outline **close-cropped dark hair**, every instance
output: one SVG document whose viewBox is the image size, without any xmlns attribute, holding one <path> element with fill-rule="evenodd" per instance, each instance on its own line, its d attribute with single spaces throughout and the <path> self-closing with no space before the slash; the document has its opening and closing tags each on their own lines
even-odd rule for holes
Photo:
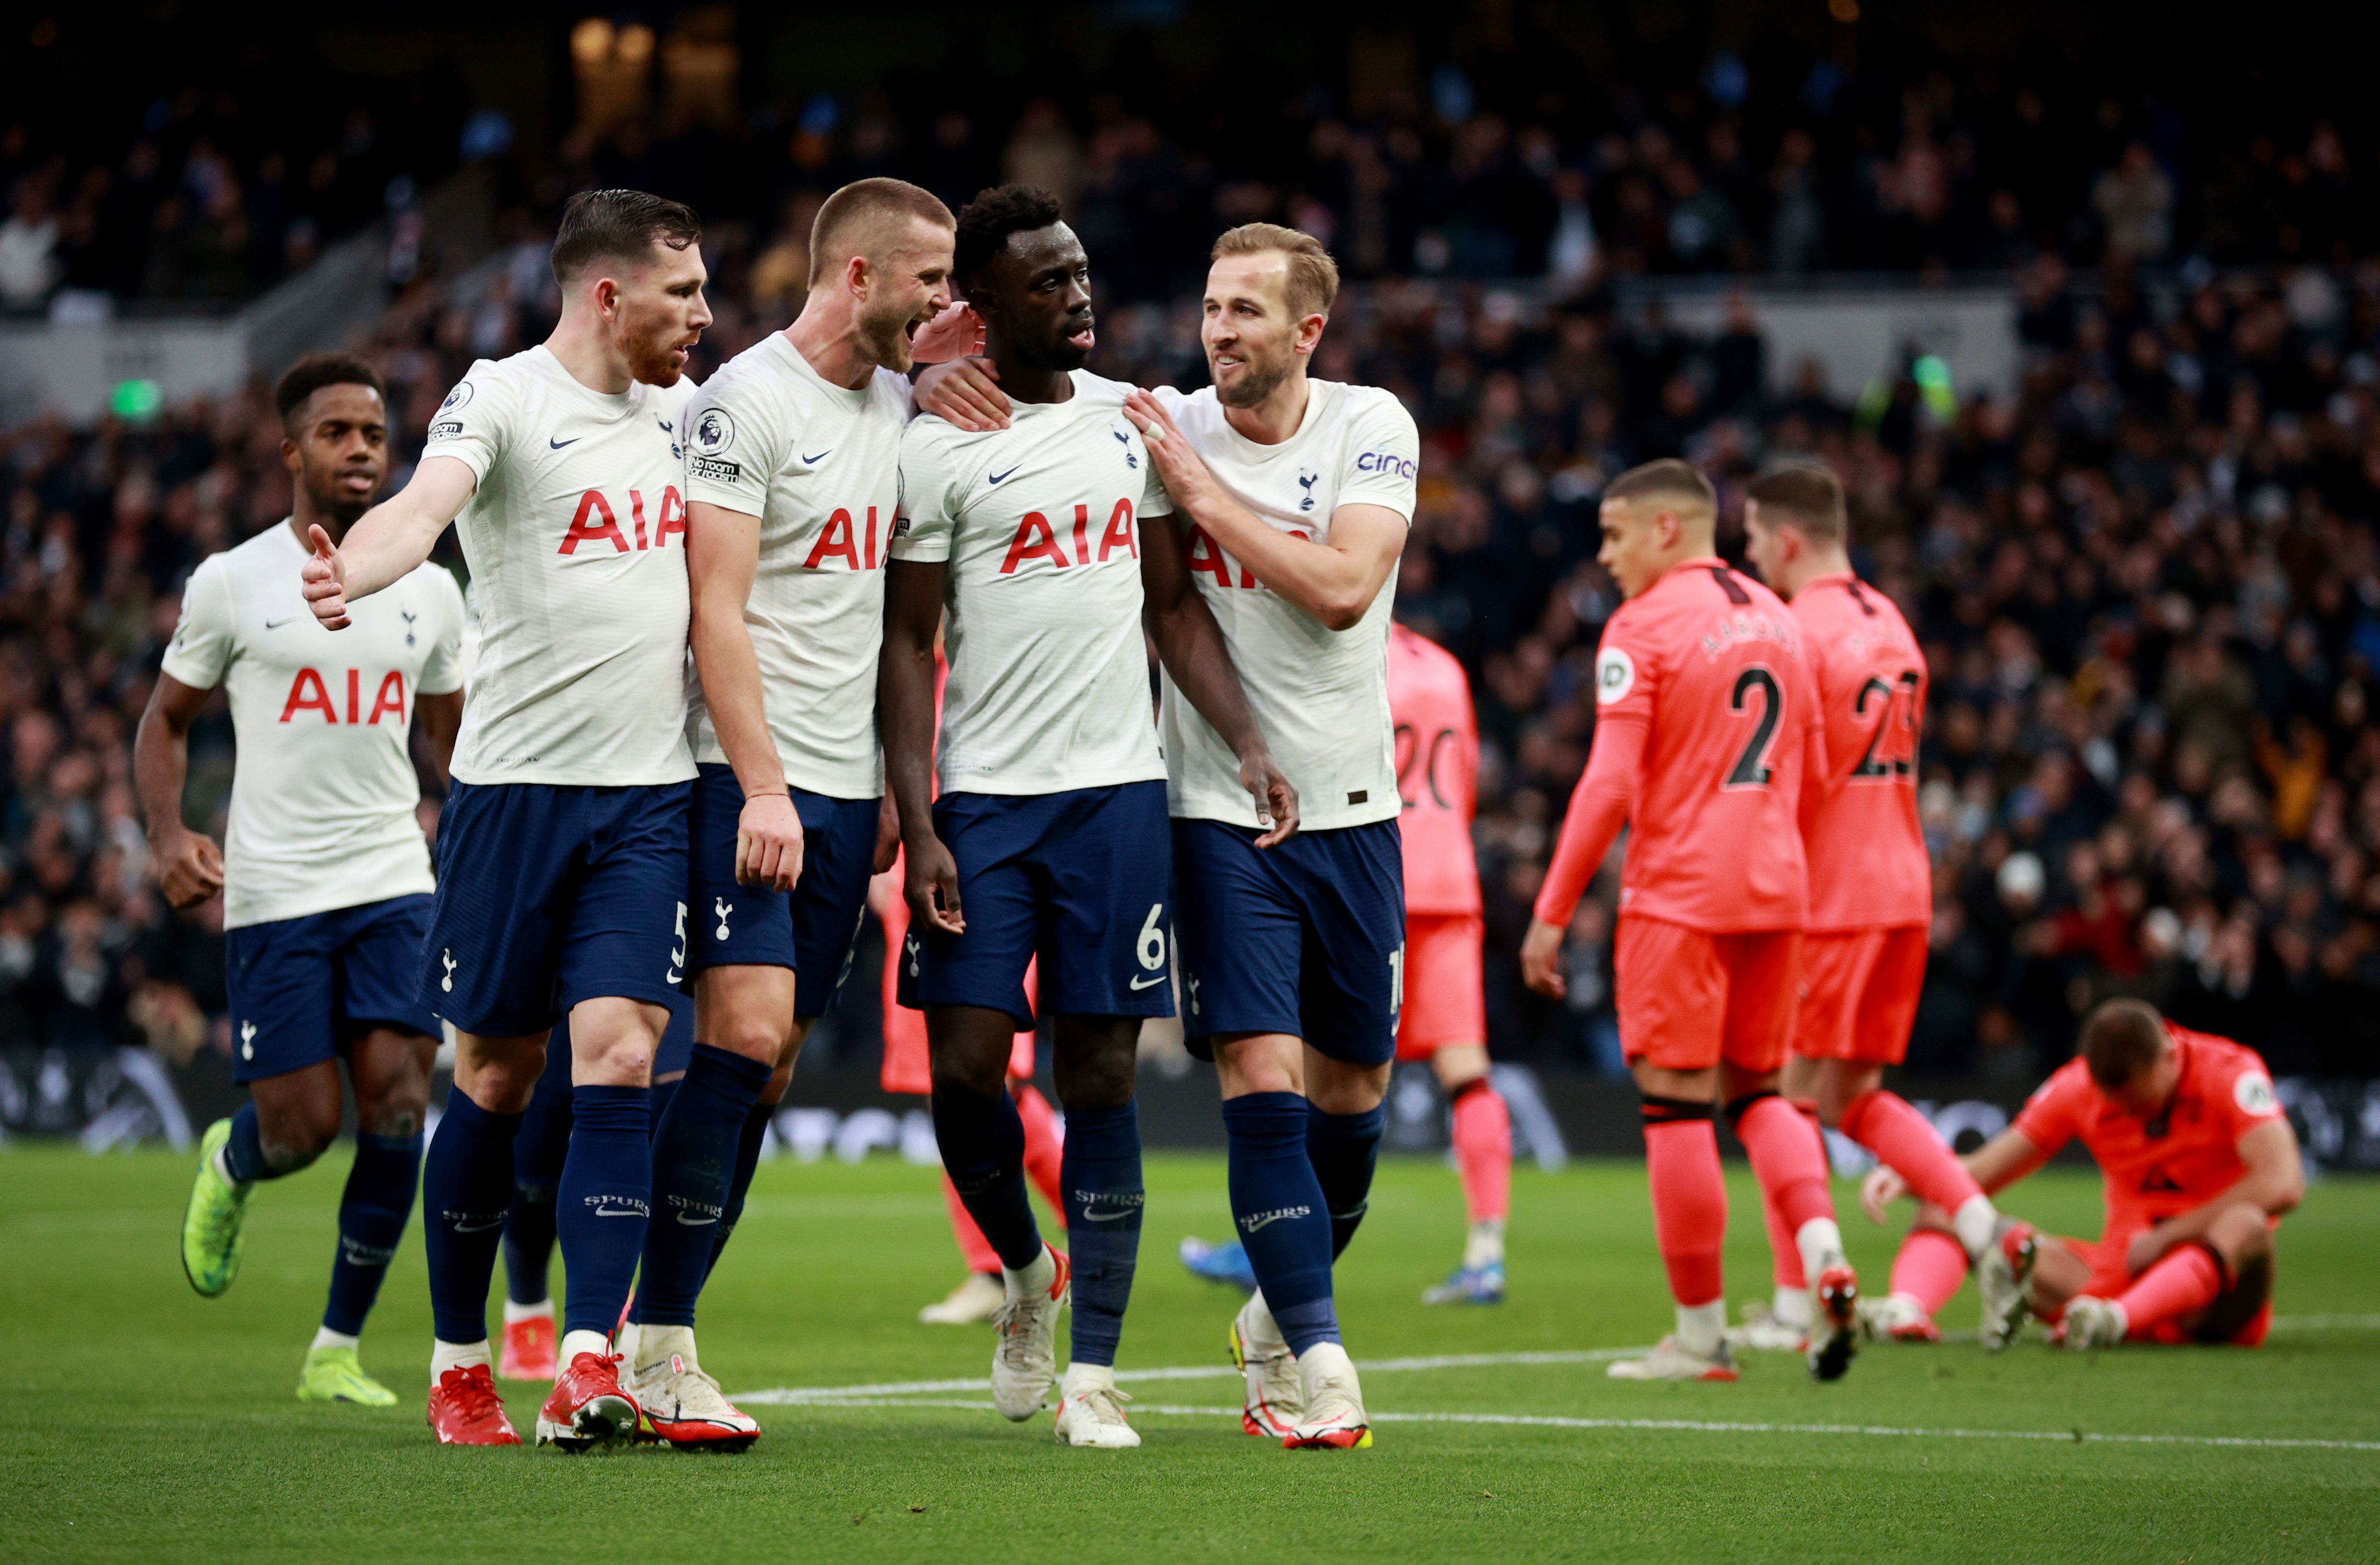
<svg viewBox="0 0 2380 1565">
<path fill-rule="evenodd" d="M 1062 221 L 1062 210 L 1056 197 L 1035 187 L 1012 184 L 983 190 L 960 212 L 955 225 L 953 273 L 964 285 L 996 254 L 1011 235 L 1047 227 Z"/>
<path fill-rule="evenodd" d="M 2077 1048 L 2095 1084 L 2106 1090 L 2119 1089 L 2159 1060 L 2169 1044 L 2163 1017 L 2148 1003 L 2135 999 L 2114 999 L 2101 1004 L 2083 1023 Z"/>
<path fill-rule="evenodd" d="M 357 384 L 368 387 L 385 401 L 386 394 L 382 380 L 371 365 L 355 355 L 334 351 L 309 355 L 293 363 L 279 380 L 275 392 L 275 406 L 285 428 L 315 392 L 332 385 Z"/>
<path fill-rule="evenodd" d="M 564 211 L 551 255 L 556 281 L 565 285 L 589 266 L 602 261 L 636 262 L 644 260 L 655 242 L 681 251 L 699 241 L 702 224 L 695 211 L 685 204 L 639 190 L 617 188 L 582 191 L 570 198 Z"/>
<path fill-rule="evenodd" d="M 1814 462 L 1779 464 L 1756 477 L 1746 490 L 1747 497 L 1759 504 L 1766 521 L 1791 523 L 1815 542 L 1837 543 L 1847 541 L 1849 530 L 1845 497 L 1840 482 L 1831 469 Z"/>
</svg>

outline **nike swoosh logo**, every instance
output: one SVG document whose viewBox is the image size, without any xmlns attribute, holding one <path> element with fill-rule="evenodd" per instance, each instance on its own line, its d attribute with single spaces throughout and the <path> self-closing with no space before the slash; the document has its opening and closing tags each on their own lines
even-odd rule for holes
<svg viewBox="0 0 2380 1565">
<path fill-rule="evenodd" d="M 813 465 L 821 461 L 832 453 L 832 447 L 827 452 L 821 453 L 815 455 L 805 455 L 801 458 L 805 464 Z"/>
<path fill-rule="evenodd" d="M 993 485 L 997 485 L 1012 475 L 1021 467 L 1020 464 L 1002 473 L 990 475 L 989 482 Z"/>
<path fill-rule="evenodd" d="M 1117 1220 L 1131 1214 L 1128 1209 L 1104 1213 L 1087 1208 L 1082 1214 L 1083 1219 L 1093 1222 Z"/>
<path fill-rule="evenodd" d="M 594 1214 L 598 1218 L 634 1217 L 642 1215 L 630 1208 L 603 1208 L 598 1207 Z"/>
<path fill-rule="evenodd" d="M 492 1220 L 476 1223 L 468 1223 L 457 1221 L 453 1224 L 453 1231 L 459 1233 L 473 1233 L 492 1231 L 502 1228 L 504 1224 L 505 1218 L 498 1217 Z"/>
<path fill-rule="evenodd" d="M 676 1221 L 683 1226 L 707 1226 L 715 1224 L 719 1220 L 716 1217 L 707 1218 L 690 1218 L 683 1211 L 676 1214 Z"/>
<path fill-rule="evenodd" d="M 1290 1215 L 1284 1212 L 1274 1212 L 1264 1216 L 1251 1224 L 1244 1224 L 1244 1232 L 1250 1234 Z"/>
<path fill-rule="evenodd" d="M 1130 982 L 1129 987 L 1133 991 L 1139 991 L 1166 982 L 1165 975 L 1160 975 L 1145 979 L 1135 978 Z"/>
<path fill-rule="evenodd" d="M 266 621 L 263 627 L 266 631 L 270 631 L 290 623 L 297 616 L 291 616 L 276 621 Z"/>
<path fill-rule="evenodd" d="M 575 437 L 569 441 L 559 441 L 553 440 L 550 437 L 549 443 L 551 449 L 558 450 L 577 443 L 581 437 Z"/>
</svg>

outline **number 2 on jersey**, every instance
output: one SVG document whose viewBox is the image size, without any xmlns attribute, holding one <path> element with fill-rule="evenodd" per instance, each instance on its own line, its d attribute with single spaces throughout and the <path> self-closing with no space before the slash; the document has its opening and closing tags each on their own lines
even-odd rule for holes
<svg viewBox="0 0 2380 1565">
<path fill-rule="evenodd" d="M 1880 708 L 1867 747 L 1849 774 L 1852 780 L 1907 777 L 1912 772 L 1915 751 L 1915 707 L 1920 677 L 1915 670 L 1903 671 L 1893 685 L 1873 675 L 1862 685 L 1854 703 L 1854 714 L 1864 718 L 1869 712 L 1871 697 L 1880 698 Z M 1900 712 L 1900 728 L 1909 733 L 1908 753 L 1887 759 L 1877 757 L 1890 730 L 1896 709 Z M 1896 689 L 1907 693 L 1907 703 L 1895 701 Z"/>
<path fill-rule="evenodd" d="M 1748 698 L 1755 689 L 1764 696 L 1753 732 L 1726 777 L 1723 787 L 1766 787 L 1773 778 L 1773 769 L 1767 764 L 1771 746 L 1782 716 L 1782 690 L 1770 669 L 1755 664 L 1742 671 L 1733 686 L 1730 705 L 1731 712 L 1742 713 L 1748 710 Z"/>
</svg>

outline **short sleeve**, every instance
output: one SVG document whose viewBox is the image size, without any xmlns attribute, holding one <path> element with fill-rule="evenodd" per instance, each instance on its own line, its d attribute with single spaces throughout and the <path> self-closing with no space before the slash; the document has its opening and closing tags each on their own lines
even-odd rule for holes
<svg viewBox="0 0 2380 1565">
<path fill-rule="evenodd" d="M 518 409 L 518 394 L 492 361 L 481 359 L 450 391 L 429 425 L 422 456 L 450 456 L 464 462 L 482 484 L 510 440 Z"/>
<path fill-rule="evenodd" d="M 1147 471 L 1143 498 L 1137 508 L 1137 515 L 1144 517 L 1172 515 L 1176 509 L 1154 461 L 1148 458 L 1144 448 L 1141 455 L 1142 465 Z"/>
<path fill-rule="evenodd" d="M 2021 1109 L 2011 1127 L 2022 1134 L 2042 1156 L 2049 1156 L 2063 1148 L 2080 1133 L 2084 1099 L 2092 1089 L 2080 1060 L 2068 1062 L 2041 1085 Z"/>
<path fill-rule="evenodd" d="M 718 505 L 757 517 L 763 514 L 770 484 L 783 463 L 784 442 L 795 434 L 779 408 L 762 405 L 775 401 L 746 375 L 729 371 L 697 392 L 685 413 L 686 499 Z"/>
<path fill-rule="evenodd" d="M 1629 613 L 1624 606 L 1608 623 L 1597 650 L 1595 667 L 1596 696 L 1598 720 L 1613 718 L 1650 721 L 1659 673 L 1652 637 L 1645 634 L 1640 619 Z"/>
<path fill-rule="evenodd" d="M 1386 507 L 1410 522 L 1415 511 L 1419 456 L 1418 430 L 1409 411 L 1391 394 L 1383 393 L 1366 398 L 1351 418 L 1347 448 L 1348 470 L 1342 474 L 1336 499 L 1337 505 L 1362 503 Z"/>
<path fill-rule="evenodd" d="M 443 696 L 462 689 L 465 683 L 461 649 L 466 614 L 463 595 L 450 570 L 434 564 L 424 567 L 437 575 L 433 589 L 440 602 L 442 623 L 424 664 L 419 685 L 419 693 Z"/>
<path fill-rule="evenodd" d="M 955 520 L 950 466 L 936 431 L 940 424 L 919 420 L 909 425 L 902 441 L 900 463 L 900 496 L 889 554 L 893 559 L 936 563 L 951 558 Z"/>
<path fill-rule="evenodd" d="M 2260 1063 L 2251 1061 L 2240 1066 L 2223 1094 L 2223 1101 L 2233 1123 L 2234 1140 L 2266 1122 L 2283 1117 L 2283 1110 L 2268 1074 Z"/>
<path fill-rule="evenodd" d="M 211 689 L 220 685 L 236 650 L 229 583 L 221 554 L 203 560 L 186 581 L 180 618 L 161 664 L 162 672 L 193 689 Z"/>
</svg>

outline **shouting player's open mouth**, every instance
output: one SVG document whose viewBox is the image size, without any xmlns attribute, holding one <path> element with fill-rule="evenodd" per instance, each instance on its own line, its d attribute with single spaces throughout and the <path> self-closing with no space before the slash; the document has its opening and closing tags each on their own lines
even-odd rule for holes
<svg viewBox="0 0 2380 1565">
<path fill-rule="evenodd" d="M 1074 327 L 1065 339 L 1076 350 L 1087 353 L 1096 345 L 1093 312 L 1087 308 L 1069 316 L 1068 323 Z"/>
</svg>

